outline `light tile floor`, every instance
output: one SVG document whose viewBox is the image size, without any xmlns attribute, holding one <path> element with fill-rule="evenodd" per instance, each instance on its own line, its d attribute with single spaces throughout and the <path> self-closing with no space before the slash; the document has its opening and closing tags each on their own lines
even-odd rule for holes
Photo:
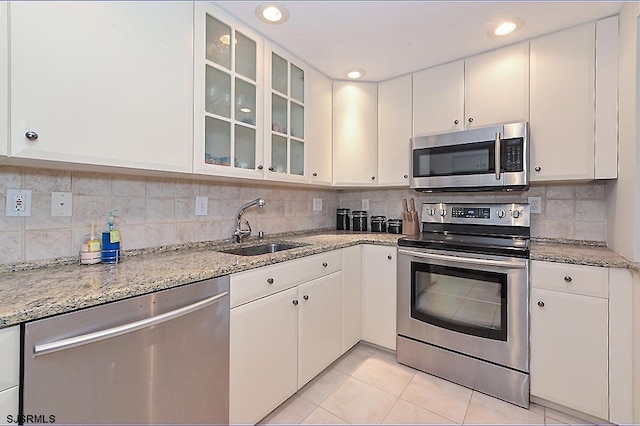
<svg viewBox="0 0 640 426">
<path fill-rule="evenodd" d="M 260 424 L 541 424 L 590 424 L 583 421 L 533 403 L 527 410 L 486 395 L 397 363 L 394 354 L 363 343 L 359 343 L 261 421 Z"/>
</svg>

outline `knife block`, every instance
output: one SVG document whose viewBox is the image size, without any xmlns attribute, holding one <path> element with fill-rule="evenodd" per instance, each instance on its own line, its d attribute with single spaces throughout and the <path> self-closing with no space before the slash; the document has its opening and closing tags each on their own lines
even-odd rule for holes
<svg viewBox="0 0 640 426">
<path fill-rule="evenodd" d="M 402 234 L 409 235 L 416 234 L 420 232 L 420 222 L 416 211 L 411 212 L 403 212 L 402 217 L 403 215 L 402 222 Z"/>
</svg>

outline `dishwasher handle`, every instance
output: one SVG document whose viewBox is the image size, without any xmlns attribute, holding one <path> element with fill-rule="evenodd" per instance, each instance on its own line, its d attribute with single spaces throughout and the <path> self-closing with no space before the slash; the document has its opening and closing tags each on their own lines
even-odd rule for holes
<svg viewBox="0 0 640 426">
<path fill-rule="evenodd" d="M 35 345 L 33 351 L 34 357 L 48 354 L 100 341 L 136 331 L 156 325 L 185 315 L 194 312 L 217 302 L 227 296 L 228 292 L 224 292 L 183 307 L 152 317 L 126 324 L 82 335 L 41 344 Z"/>
</svg>

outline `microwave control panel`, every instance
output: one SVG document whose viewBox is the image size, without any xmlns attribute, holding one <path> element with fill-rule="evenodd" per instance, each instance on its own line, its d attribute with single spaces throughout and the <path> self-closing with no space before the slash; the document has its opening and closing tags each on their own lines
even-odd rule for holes
<svg viewBox="0 0 640 426">
<path fill-rule="evenodd" d="M 524 153 L 523 146 L 523 139 L 521 138 L 502 140 L 501 150 L 503 171 L 508 172 L 518 172 L 523 171 L 523 167 L 524 161 L 523 157 Z"/>
</svg>

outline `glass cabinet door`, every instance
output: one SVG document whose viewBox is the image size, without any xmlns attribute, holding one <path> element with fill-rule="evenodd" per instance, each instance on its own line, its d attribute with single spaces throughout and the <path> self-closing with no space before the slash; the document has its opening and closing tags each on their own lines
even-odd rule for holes
<svg viewBox="0 0 640 426">
<path fill-rule="evenodd" d="M 195 113 L 202 114 L 196 121 L 196 126 L 204 126 L 204 158 L 198 158 L 203 152 L 196 149 L 196 166 L 200 162 L 224 168 L 229 171 L 242 169 L 251 170 L 262 169 L 261 165 L 257 164 L 258 152 L 258 127 L 258 114 L 257 110 L 261 97 L 258 93 L 260 73 L 257 60 L 259 54 L 256 39 L 249 36 L 229 23 L 222 13 L 218 14 L 215 10 L 201 5 L 204 10 L 204 16 L 200 15 L 199 19 L 204 19 L 204 27 L 199 33 L 201 37 L 204 30 L 204 47 L 200 41 L 196 54 L 197 65 L 205 68 L 196 72 L 204 72 L 204 109 Z"/>
<path fill-rule="evenodd" d="M 271 88 L 270 92 L 271 100 L 271 134 L 270 143 L 271 147 L 269 172 L 301 176 L 305 176 L 305 70 L 275 52 L 271 52 Z"/>
</svg>

